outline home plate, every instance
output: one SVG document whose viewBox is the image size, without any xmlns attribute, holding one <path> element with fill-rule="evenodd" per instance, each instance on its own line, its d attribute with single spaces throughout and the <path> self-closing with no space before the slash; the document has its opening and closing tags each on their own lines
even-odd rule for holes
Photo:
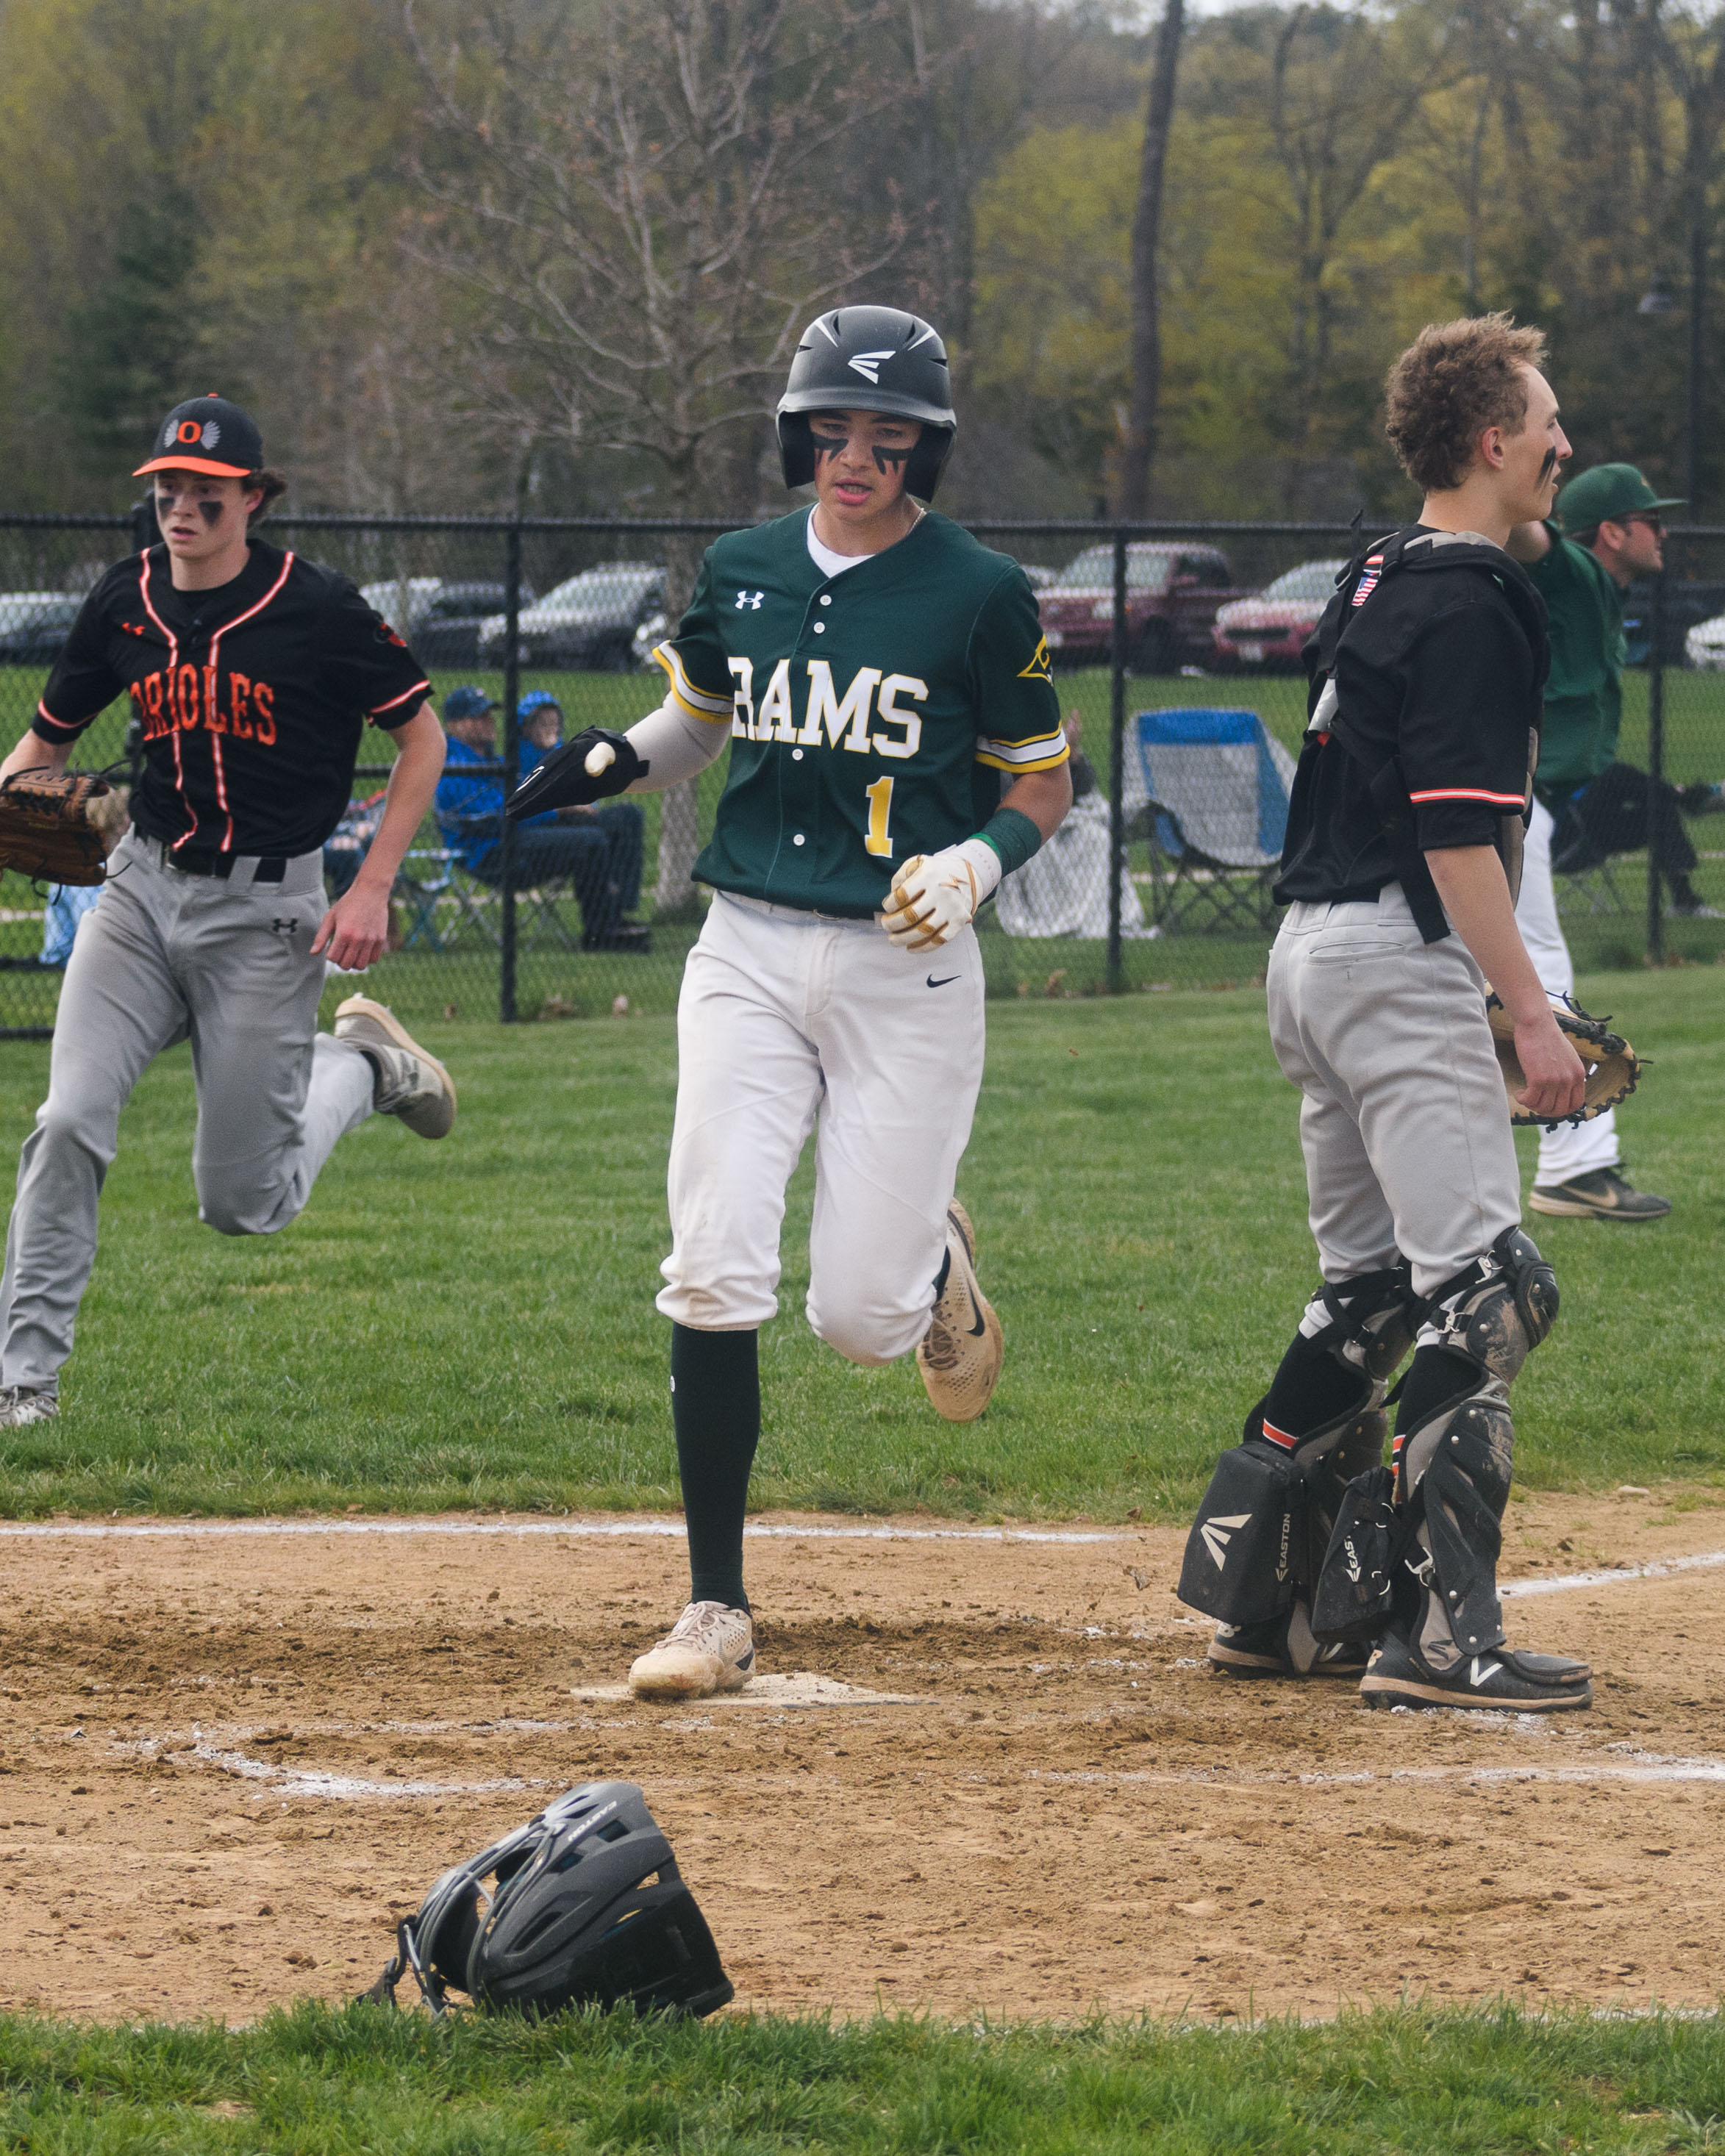
<svg viewBox="0 0 1725 2156">
<path fill-rule="evenodd" d="M 609 1704 L 621 1702 L 672 1707 L 699 1706 L 702 1709 L 747 1707 L 785 1709 L 860 1706 L 907 1705 L 924 1703 L 914 1696 L 879 1692 L 852 1686 L 838 1680 L 815 1673 L 798 1672 L 787 1675 L 759 1675 L 740 1691 L 699 1697 L 636 1702 L 626 1684 L 572 1687 L 572 1697 L 578 1701 Z"/>
</svg>

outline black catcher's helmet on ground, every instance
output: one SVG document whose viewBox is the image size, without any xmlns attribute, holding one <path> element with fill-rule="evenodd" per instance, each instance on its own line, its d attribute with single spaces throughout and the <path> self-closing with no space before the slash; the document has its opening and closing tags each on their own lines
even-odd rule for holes
<svg viewBox="0 0 1725 2156">
<path fill-rule="evenodd" d="M 440 1878 L 415 1915 L 399 1925 L 398 1953 L 366 1998 L 388 2003 L 409 1969 L 433 2013 L 443 2013 L 450 1989 L 465 1992 L 476 2006 L 539 2015 L 588 2003 L 698 2016 L 717 2010 L 734 1996 L 708 1928 L 637 1784 L 608 1780 L 569 1790 L 528 1823 Z"/>
<path fill-rule="evenodd" d="M 867 410 L 921 422 L 924 433 L 906 463 L 905 490 L 925 501 L 931 500 L 957 429 L 944 342 L 929 323 L 902 310 L 878 306 L 846 306 L 820 316 L 804 332 L 776 411 L 784 481 L 789 488 L 808 485 L 815 477 L 815 455 L 807 415 L 820 411 Z"/>
</svg>

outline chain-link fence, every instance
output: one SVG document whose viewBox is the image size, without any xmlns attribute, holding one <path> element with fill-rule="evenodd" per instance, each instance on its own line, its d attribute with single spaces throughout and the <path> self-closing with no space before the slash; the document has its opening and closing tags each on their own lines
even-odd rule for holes
<svg viewBox="0 0 1725 2156">
<path fill-rule="evenodd" d="M 558 737 L 590 725 L 626 727 L 660 700 L 662 678 L 646 659 L 711 538 L 739 521 L 303 518 L 271 519 L 269 536 L 348 572 L 409 642 L 430 673 L 440 709 L 463 686 L 491 710 L 458 725 L 438 803 L 404 864 L 392 906 L 392 947 L 366 985 L 409 1019 L 528 1019 L 671 1009 L 708 896 L 687 875 L 723 784 L 723 759 L 693 788 L 502 833 L 502 793 Z M 1017 522 L 975 526 L 977 536 L 1021 559 L 1038 589 L 1055 677 L 1076 750 L 1074 810 L 1055 840 L 1006 884 L 980 922 L 992 993 L 1065 995 L 1238 983 L 1259 978 L 1276 917 L 1269 891 L 1305 702 L 1297 653 L 1359 532 L 1337 525 L 1138 526 Z M 1617 792 L 1560 823 L 1554 857 L 1566 932 L 1583 969 L 1673 958 L 1716 961 L 1725 947 L 1725 817 L 1709 820 L 1725 771 L 1725 528 L 1676 527 L 1660 583 L 1631 589 Z M 23 731 L 84 591 L 132 539 L 126 518 L 0 518 L 0 740 Z M 0 875 L 0 1034 L 50 1031 L 71 921 L 63 897 Z M 388 773 L 389 737 L 368 738 L 350 814 L 325 852 L 332 891 L 358 866 Z M 127 759 L 129 710 L 117 703 L 84 737 L 76 760 L 94 767 Z"/>
</svg>

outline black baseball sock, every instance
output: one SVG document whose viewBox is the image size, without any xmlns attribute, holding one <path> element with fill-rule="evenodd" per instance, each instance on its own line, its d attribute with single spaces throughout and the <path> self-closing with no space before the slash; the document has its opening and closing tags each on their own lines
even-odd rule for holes
<svg viewBox="0 0 1725 2156">
<path fill-rule="evenodd" d="M 671 1356 L 672 1409 L 688 1540 L 692 1601 L 713 1600 L 745 1610 L 749 1606 L 743 1586 L 743 1533 L 749 1480 L 761 1428 L 757 1331 L 705 1332 L 673 1323 Z"/>
</svg>

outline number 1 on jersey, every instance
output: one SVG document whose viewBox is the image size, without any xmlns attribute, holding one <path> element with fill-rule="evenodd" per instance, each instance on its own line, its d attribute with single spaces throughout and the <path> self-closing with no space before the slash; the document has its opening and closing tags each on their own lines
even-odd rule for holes
<svg viewBox="0 0 1725 2156">
<path fill-rule="evenodd" d="M 870 805 L 868 827 L 864 850 L 871 855 L 890 857 L 893 850 L 889 826 L 893 778 L 887 775 L 865 788 L 865 796 Z"/>
</svg>

